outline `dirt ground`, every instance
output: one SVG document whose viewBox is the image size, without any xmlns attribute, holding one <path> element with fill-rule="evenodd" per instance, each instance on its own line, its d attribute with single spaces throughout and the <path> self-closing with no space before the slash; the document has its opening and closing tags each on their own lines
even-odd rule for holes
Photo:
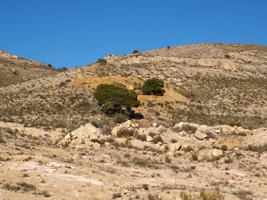
<svg viewBox="0 0 267 200">
<path fill-rule="evenodd" d="M 82 199 L 94 200 L 100 199 L 180 199 L 180 192 L 199 193 L 200 188 L 210 192 L 218 188 L 226 200 L 245 199 L 267 199 L 267 153 L 260 153 L 237 149 L 225 152 L 226 156 L 218 160 L 210 162 L 199 162 L 190 160 L 191 152 L 181 152 L 175 156 L 171 156 L 146 150 L 140 150 L 115 146 L 102 146 L 97 149 L 73 149 L 69 147 L 60 148 L 54 144 L 66 134 L 59 131 L 49 132 L 32 128 L 25 128 L 17 124 L 1 123 L 1 134 L 3 139 L 0 145 L 0 199 L 6 200 L 43 199 L 65 200 Z"/>
</svg>

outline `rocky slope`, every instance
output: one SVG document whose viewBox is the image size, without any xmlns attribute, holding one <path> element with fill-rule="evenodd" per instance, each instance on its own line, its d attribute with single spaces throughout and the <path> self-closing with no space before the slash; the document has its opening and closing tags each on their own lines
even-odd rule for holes
<svg viewBox="0 0 267 200">
<path fill-rule="evenodd" d="M 1 138 L 0 143 L 0 171 L 0 198 L 5 199 L 97 199 L 115 199 L 128 200 L 132 199 L 179 200 L 181 192 L 189 194 L 195 194 L 204 189 L 206 193 L 212 193 L 219 187 L 219 194 L 223 196 L 220 200 L 256 199 L 265 200 L 267 193 L 266 176 L 267 140 L 266 129 L 246 130 L 240 127 L 218 126 L 213 127 L 201 126 L 196 124 L 180 123 L 168 128 L 158 124 L 143 126 L 135 122 L 128 121 L 113 128 L 110 135 L 101 128 L 97 128 L 90 123 L 66 135 L 59 129 L 53 131 L 31 128 L 26 128 L 21 125 L 12 123 L 0 123 Z M 240 141 L 233 142 L 233 137 L 241 137 Z M 254 146 L 261 140 L 261 147 Z M 132 132 L 134 136 L 125 136 Z M 154 139 L 160 136 L 163 140 Z M 225 148 L 226 143 L 229 148 Z M 230 141 L 226 142 L 227 137 Z M 250 150 L 249 145 L 253 146 Z"/>
<path fill-rule="evenodd" d="M 19 79 L 20 84 L 9 83 L 4 79 L 0 92 L 0 199 L 151 199 L 182 199 L 180 194 L 195 195 L 204 189 L 206 194 L 224 195 L 219 200 L 258 199 L 265 200 L 267 195 L 266 179 L 267 175 L 267 135 L 266 131 L 267 121 L 267 50 L 266 46 L 238 44 L 198 44 L 158 49 L 122 56 L 113 55 L 105 57 L 107 64 L 103 65 L 98 63 L 69 70 L 65 72 L 49 74 L 51 70 L 41 64 L 48 76 L 39 78 L 33 74 L 31 80 Z M 93 92 L 99 83 L 112 83 L 124 86 L 137 92 L 142 106 L 133 110 L 145 119 L 133 119 L 124 123 L 116 123 L 127 119 L 122 115 L 117 115 L 112 118 L 105 115 L 93 97 Z M 144 81 L 152 77 L 162 78 L 165 83 L 165 94 L 161 97 L 142 95 L 140 88 Z M 28 64 L 20 74 L 26 74 L 39 69 L 37 62 L 33 65 Z M 5 54 L 11 63 L 20 65 L 26 61 L 15 56 Z"/>
<path fill-rule="evenodd" d="M 48 76 L 55 74 L 59 72 L 59 70 L 57 70 L 52 67 L 48 67 L 46 64 L 31 60 L 28 60 L 15 55 L 12 55 L 1 50 L 0 51 L 0 87 L 16 84 L 28 81 L 32 79 L 35 79 Z"/>
<path fill-rule="evenodd" d="M 121 56 L 112 55 L 105 57 L 107 65 L 95 64 L 72 69 L 65 72 L 25 82 L 21 84 L 0 88 L 0 107 L 0 120 L 22 123 L 28 126 L 53 128 L 54 127 L 65 127 L 70 131 L 91 120 L 98 119 L 108 120 L 101 112 L 92 96 L 95 86 L 101 83 L 112 83 L 122 84 L 131 89 L 135 89 L 140 95 L 140 88 L 143 81 L 152 77 L 158 77 L 164 80 L 167 93 L 164 98 L 157 98 L 139 95 L 139 98 L 142 102 L 140 107 L 135 110 L 149 120 L 173 123 L 180 121 L 185 121 L 208 125 L 221 124 L 236 125 L 251 129 L 267 126 L 267 60 L 267 47 L 258 45 L 236 44 L 214 44 L 207 43 L 158 49 L 140 53 Z M 125 77 L 134 77 L 130 80 Z"/>
</svg>

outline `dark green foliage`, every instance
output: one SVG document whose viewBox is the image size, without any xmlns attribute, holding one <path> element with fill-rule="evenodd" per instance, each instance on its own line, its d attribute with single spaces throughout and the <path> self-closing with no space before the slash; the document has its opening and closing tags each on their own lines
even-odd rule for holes
<svg viewBox="0 0 267 200">
<path fill-rule="evenodd" d="M 67 67 L 63 67 L 61 68 L 62 67 L 58 68 L 58 70 L 63 71 L 67 71 Z"/>
<path fill-rule="evenodd" d="M 142 90 L 145 95 L 150 95 L 163 96 L 164 92 L 166 92 L 162 89 L 164 86 L 164 84 L 163 80 L 155 78 L 151 78 L 151 79 L 146 80 L 143 85 L 141 89 L 142 89 Z"/>
<path fill-rule="evenodd" d="M 153 138 L 152 142 L 155 144 L 160 143 L 158 142 L 163 142 L 163 138 L 162 140 L 161 136 L 157 136 Z"/>
<path fill-rule="evenodd" d="M 230 55 L 226 54 L 225 57 L 225 58 L 230 59 Z"/>
<path fill-rule="evenodd" d="M 137 99 L 137 95 L 135 91 L 130 91 L 126 88 L 121 86 L 117 86 L 113 84 L 101 84 L 97 86 L 96 91 L 93 96 L 98 100 L 99 105 L 104 107 L 104 109 L 113 108 L 118 109 L 122 109 L 123 105 L 129 111 L 133 107 L 137 107 L 141 104 L 140 103 Z"/>
<path fill-rule="evenodd" d="M 47 66 L 52 68 L 53 67 L 51 63 L 50 62 Z"/>
<path fill-rule="evenodd" d="M 138 53 L 140 52 L 138 50 L 134 50 L 133 53 L 133 54 Z"/>
<path fill-rule="evenodd" d="M 97 63 L 105 65 L 107 62 L 105 59 L 98 59 Z"/>
<path fill-rule="evenodd" d="M 137 139 L 141 140 L 142 141 L 146 141 L 147 138 L 146 135 L 137 135 Z"/>
<path fill-rule="evenodd" d="M 228 150 L 228 147 L 226 145 L 222 145 L 221 148 L 222 151 L 224 151 Z"/>
<path fill-rule="evenodd" d="M 143 188 L 144 190 L 148 190 L 149 189 L 148 184 L 143 184 Z"/>
</svg>

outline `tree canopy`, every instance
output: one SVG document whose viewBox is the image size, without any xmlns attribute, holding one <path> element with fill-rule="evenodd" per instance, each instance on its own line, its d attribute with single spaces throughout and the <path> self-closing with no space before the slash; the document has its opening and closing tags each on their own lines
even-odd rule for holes
<svg viewBox="0 0 267 200">
<path fill-rule="evenodd" d="M 121 109 L 124 107 L 129 111 L 130 111 L 132 107 L 137 107 L 141 104 L 140 103 L 137 99 L 137 95 L 135 91 L 130 91 L 126 88 L 121 86 L 117 86 L 113 84 L 102 84 L 98 85 L 94 94 L 94 97 L 98 100 L 98 104 L 104 108 L 104 109 L 113 108 L 117 109 Z"/>
<path fill-rule="evenodd" d="M 162 89 L 164 86 L 164 81 L 160 79 L 155 78 L 151 78 L 151 79 L 146 80 L 141 88 L 143 93 L 146 95 L 150 95 L 163 96 L 164 92 L 166 92 Z"/>
</svg>

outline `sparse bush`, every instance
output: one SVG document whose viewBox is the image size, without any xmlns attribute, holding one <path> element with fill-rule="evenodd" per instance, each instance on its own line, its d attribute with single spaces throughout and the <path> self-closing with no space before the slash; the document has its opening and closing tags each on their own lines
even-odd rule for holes
<svg viewBox="0 0 267 200">
<path fill-rule="evenodd" d="M 225 57 L 225 58 L 230 59 L 230 55 L 226 54 Z"/>
<path fill-rule="evenodd" d="M 167 156 L 165 156 L 165 162 L 167 163 L 171 163 L 171 159 Z"/>
<path fill-rule="evenodd" d="M 152 141 L 155 145 L 156 144 L 160 142 L 163 142 L 163 140 L 161 136 L 155 136 Z"/>
<path fill-rule="evenodd" d="M 142 141 L 146 141 L 147 138 L 146 135 L 137 135 L 137 139 Z"/>
<path fill-rule="evenodd" d="M 140 52 L 138 50 L 134 50 L 133 53 L 133 54 L 138 53 Z"/>
<path fill-rule="evenodd" d="M 113 120 L 117 123 L 122 123 L 126 121 L 127 121 L 128 118 L 129 117 L 124 114 L 120 113 L 116 113 L 114 117 L 113 116 Z"/>
<path fill-rule="evenodd" d="M 227 145 L 222 145 L 221 148 L 222 151 L 227 151 L 228 149 Z"/>
<path fill-rule="evenodd" d="M 103 59 L 98 59 L 97 63 L 104 65 L 107 64 L 107 60 Z"/>
<path fill-rule="evenodd" d="M 5 143 L 5 141 L 2 135 L 0 135 L 0 143 Z"/>
<path fill-rule="evenodd" d="M 29 184 L 25 182 L 21 182 L 16 184 L 21 187 L 24 191 L 36 190 L 37 189 L 36 186 L 35 186 L 31 184 Z"/>
<path fill-rule="evenodd" d="M 144 166 L 149 166 L 150 164 L 148 160 L 146 159 L 139 158 L 135 157 L 133 160 L 133 162 L 137 165 L 142 166 L 146 167 Z"/>
<path fill-rule="evenodd" d="M 53 67 L 51 63 L 50 62 L 47 66 L 52 68 Z"/>
<path fill-rule="evenodd" d="M 182 126 L 182 130 L 186 131 L 187 133 L 191 132 L 193 134 L 197 131 L 197 127 L 189 125 L 190 124 L 183 124 Z"/>
<path fill-rule="evenodd" d="M 180 196 L 182 199 L 183 200 L 223 200 L 225 199 L 224 195 L 221 194 L 219 190 L 220 189 L 214 189 L 216 190 L 209 192 L 204 191 L 206 190 L 200 190 L 200 192 L 198 196 L 197 194 L 195 195 L 191 194 L 184 191 L 182 191 L 180 192 Z"/>
<path fill-rule="evenodd" d="M 248 150 L 255 151 L 259 153 L 263 153 L 263 152 L 267 151 L 267 144 L 263 145 L 259 145 L 257 146 L 249 145 L 246 149 Z"/>
<path fill-rule="evenodd" d="M 198 155 L 195 153 L 193 153 L 192 156 L 192 160 L 197 161 L 198 159 Z"/>
<path fill-rule="evenodd" d="M 143 184 L 143 188 L 144 190 L 148 190 L 149 189 L 148 184 Z"/>
<path fill-rule="evenodd" d="M 177 143 L 177 139 L 171 139 L 171 141 L 169 142 L 173 143 Z"/>
<path fill-rule="evenodd" d="M 186 146 L 186 147 L 182 149 L 186 152 L 194 151 L 192 150 L 194 149 L 190 146 Z"/>
<path fill-rule="evenodd" d="M 118 131 L 117 134 L 118 137 L 129 137 L 134 135 L 134 130 L 122 129 Z"/>
<path fill-rule="evenodd" d="M 229 164 L 233 162 L 233 159 L 228 156 L 227 159 L 224 160 L 224 163 Z"/>
<path fill-rule="evenodd" d="M 234 192 L 234 195 L 237 195 L 239 199 L 244 200 L 251 199 L 246 196 L 250 195 L 254 194 L 250 191 L 246 190 L 240 190 L 236 192 Z"/>
<path fill-rule="evenodd" d="M 67 71 L 67 67 L 63 67 L 62 66 L 61 71 Z"/>
<path fill-rule="evenodd" d="M 160 79 L 156 78 L 153 78 L 146 80 L 141 88 L 143 93 L 146 95 L 150 95 L 163 96 L 164 92 L 166 92 L 162 89 L 164 86 L 164 81 Z"/>
<path fill-rule="evenodd" d="M 149 136 L 154 137 L 156 134 L 157 133 L 149 133 Z"/>
<path fill-rule="evenodd" d="M 220 193 L 219 189 L 214 190 L 216 191 L 209 192 L 205 192 L 205 190 L 201 190 L 200 193 L 200 199 L 203 200 L 223 200 L 226 198 L 221 194 Z"/>
</svg>

